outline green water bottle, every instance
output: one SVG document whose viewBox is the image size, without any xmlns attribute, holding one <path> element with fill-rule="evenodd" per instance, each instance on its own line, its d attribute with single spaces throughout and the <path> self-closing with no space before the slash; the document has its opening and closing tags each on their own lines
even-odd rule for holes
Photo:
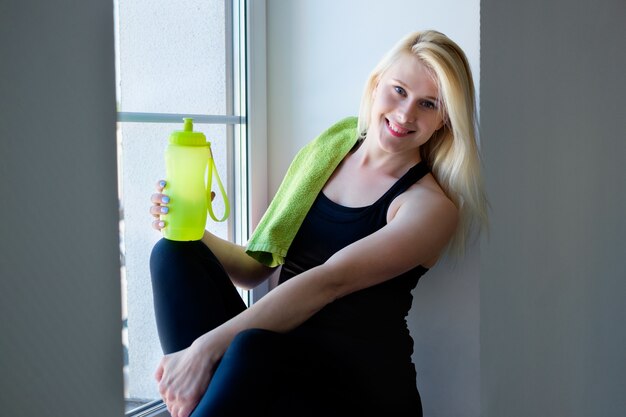
<svg viewBox="0 0 626 417">
<path fill-rule="evenodd" d="M 193 119 L 184 117 L 184 131 L 175 131 L 170 135 L 169 142 L 165 151 L 166 179 L 166 186 L 163 192 L 170 197 L 169 210 L 167 214 L 161 215 L 161 219 L 166 222 L 166 226 L 163 230 L 163 236 L 169 240 L 182 241 L 194 241 L 202 238 L 206 225 L 207 211 L 216 222 L 225 221 L 229 214 L 229 203 L 223 186 L 214 163 L 210 145 L 203 133 L 193 131 Z M 211 190 L 213 177 L 215 177 L 224 202 L 225 211 L 223 217 L 218 219 L 215 215 L 212 207 Z"/>
</svg>

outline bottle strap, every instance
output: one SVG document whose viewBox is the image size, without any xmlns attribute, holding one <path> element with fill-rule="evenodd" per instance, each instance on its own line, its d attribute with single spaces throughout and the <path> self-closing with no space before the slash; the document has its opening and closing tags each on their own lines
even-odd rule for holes
<svg viewBox="0 0 626 417">
<path fill-rule="evenodd" d="M 207 184 L 207 209 L 211 217 L 214 221 L 221 222 L 225 221 L 228 217 L 230 212 L 230 206 L 226 192 L 222 183 L 219 176 L 217 169 L 215 165 L 214 160 L 211 149 L 210 143 L 208 144 L 209 152 Z M 213 208 L 211 196 L 212 187 L 213 173 L 215 175 L 216 181 L 223 200 L 224 206 L 224 213 L 222 218 L 218 219 L 214 213 Z"/>
</svg>

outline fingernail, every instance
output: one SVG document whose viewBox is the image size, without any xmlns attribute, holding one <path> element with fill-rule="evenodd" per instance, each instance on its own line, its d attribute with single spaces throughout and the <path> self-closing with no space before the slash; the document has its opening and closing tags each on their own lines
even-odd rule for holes
<svg viewBox="0 0 626 417">
<path fill-rule="evenodd" d="M 162 228 L 166 225 L 165 224 L 163 221 L 160 221 L 158 224 L 159 227 Z"/>
<path fill-rule="evenodd" d="M 164 180 L 161 180 L 159 183 L 161 187 L 165 187 L 166 183 Z"/>
<path fill-rule="evenodd" d="M 162 199 L 162 203 L 168 203 L 170 202 L 170 198 L 167 196 L 162 196 L 161 201 Z"/>
<path fill-rule="evenodd" d="M 169 209 L 168 207 L 161 207 L 160 209 L 161 213 L 165 214 L 168 213 Z"/>
</svg>

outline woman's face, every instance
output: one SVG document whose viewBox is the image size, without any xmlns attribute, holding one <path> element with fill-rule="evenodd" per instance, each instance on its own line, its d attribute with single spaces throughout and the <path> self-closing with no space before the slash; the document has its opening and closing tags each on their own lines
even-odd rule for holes
<svg viewBox="0 0 626 417">
<path fill-rule="evenodd" d="M 379 146 L 385 151 L 390 153 L 411 152 L 419 151 L 419 147 L 428 141 L 432 134 L 444 124 L 439 108 L 440 104 L 438 100 L 439 95 L 437 84 L 424 64 L 416 56 L 405 54 L 396 61 L 381 77 L 374 91 L 368 131 L 368 137 L 378 137 Z"/>
</svg>

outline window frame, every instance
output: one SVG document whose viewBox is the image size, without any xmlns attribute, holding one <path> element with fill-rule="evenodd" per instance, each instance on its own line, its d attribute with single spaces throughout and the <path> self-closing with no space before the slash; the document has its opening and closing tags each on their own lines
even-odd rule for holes
<svg viewBox="0 0 626 417">
<path fill-rule="evenodd" d="M 268 204 L 267 178 L 266 91 L 266 45 L 265 41 L 266 23 L 266 0 L 225 0 L 226 62 L 226 93 L 227 98 L 226 115 L 127 112 L 117 111 L 117 123 L 179 123 L 184 116 L 194 118 L 194 124 L 212 124 L 227 125 L 228 160 L 227 167 L 229 174 L 228 189 L 232 220 L 229 225 L 228 234 L 234 243 L 245 245 L 254 226 L 258 223 Z M 125 412 L 126 417 L 147 417 L 170 416 L 162 400 L 158 399 Z M 248 306 L 269 292 L 269 283 L 265 283 L 252 290 L 240 290 L 244 300 Z M 250 106 L 256 110 L 253 114 L 248 113 Z"/>
</svg>

